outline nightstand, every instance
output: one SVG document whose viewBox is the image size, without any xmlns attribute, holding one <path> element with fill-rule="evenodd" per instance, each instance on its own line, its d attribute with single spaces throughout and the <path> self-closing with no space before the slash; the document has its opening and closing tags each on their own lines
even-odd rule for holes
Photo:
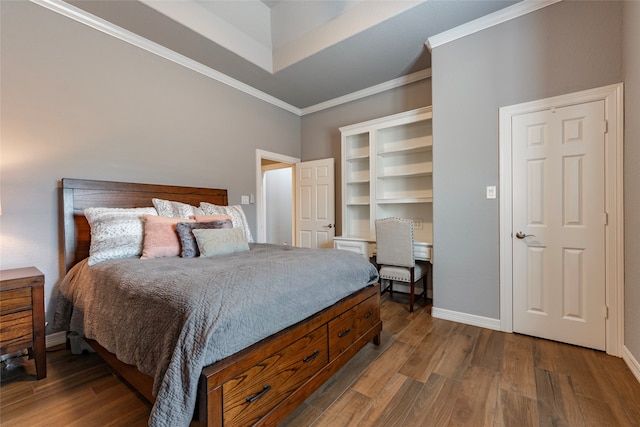
<svg viewBox="0 0 640 427">
<path fill-rule="evenodd" d="M 0 270 L 0 353 L 5 354 L 28 349 L 30 358 L 35 359 L 36 372 L 37 380 L 46 377 L 45 319 L 44 312 L 44 276 L 36 267 L 29 267 L 16 269 Z"/>
</svg>

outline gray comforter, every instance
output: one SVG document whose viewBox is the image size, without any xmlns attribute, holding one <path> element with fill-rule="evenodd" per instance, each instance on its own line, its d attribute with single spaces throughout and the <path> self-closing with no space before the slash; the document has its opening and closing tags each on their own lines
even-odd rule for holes
<svg viewBox="0 0 640 427">
<path fill-rule="evenodd" d="M 208 258 L 193 258 L 129 259 L 108 261 L 89 267 L 85 260 L 74 267 L 60 284 L 54 326 L 77 332 L 97 341 L 124 362 L 137 366 L 139 370 L 154 377 L 154 393 L 156 400 L 149 421 L 150 426 L 188 426 L 195 407 L 199 375 L 203 367 L 222 359 L 272 334 L 308 317 L 359 289 L 376 282 L 378 277 L 376 269 L 361 256 L 350 252 L 330 249 L 315 250 L 263 244 L 251 244 L 248 252 Z"/>
</svg>

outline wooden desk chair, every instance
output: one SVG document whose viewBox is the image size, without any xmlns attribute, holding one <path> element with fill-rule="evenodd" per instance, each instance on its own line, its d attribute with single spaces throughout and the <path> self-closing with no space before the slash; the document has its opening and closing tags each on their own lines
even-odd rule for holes
<svg viewBox="0 0 640 427">
<path fill-rule="evenodd" d="M 377 248 L 376 261 L 378 265 L 380 278 L 390 280 L 389 291 L 391 296 L 393 291 L 393 282 L 398 281 L 410 283 L 410 296 L 409 311 L 413 312 L 416 281 L 422 279 L 423 296 L 426 301 L 426 280 L 429 264 L 425 262 L 415 261 L 413 250 L 414 238 L 414 226 L 413 221 L 409 219 L 391 217 L 376 220 L 376 244 Z"/>
</svg>

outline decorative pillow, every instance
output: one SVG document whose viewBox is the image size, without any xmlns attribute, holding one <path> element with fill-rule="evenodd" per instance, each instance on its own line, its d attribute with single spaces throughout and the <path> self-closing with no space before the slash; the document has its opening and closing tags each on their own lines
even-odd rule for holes
<svg viewBox="0 0 640 427">
<path fill-rule="evenodd" d="M 239 252 L 248 251 L 249 247 L 243 230 L 239 228 L 232 228 L 230 229 L 194 229 L 193 232 L 196 238 L 200 253 L 202 257 L 207 257 L 230 254 Z"/>
<path fill-rule="evenodd" d="M 142 217 L 146 214 L 151 215 L 156 215 L 156 208 L 96 208 L 85 208 L 84 213 L 89 223 L 91 231 L 91 241 L 88 265 L 94 265 L 105 260 L 135 257 L 139 257 L 142 253 L 143 231 Z"/>
<path fill-rule="evenodd" d="M 145 259 L 167 257 L 179 256 L 181 252 L 180 240 L 176 231 L 176 224 L 179 222 L 196 222 L 193 220 L 187 220 L 180 218 L 170 218 L 154 215 L 143 215 L 144 227 L 144 232 L 143 247 L 141 259 Z"/>
<path fill-rule="evenodd" d="M 224 219 L 208 222 L 180 222 L 176 224 L 176 231 L 177 231 L 181 246 L 181 256 L 185 258 L 197 257 L 201 255 L 193 232 L 194 229 L 229 229 L 233 227 L 231 220 L 226 216 L 222 216 Z"/>
<path fill-rule="evenodd" d="M 162 199 L 153 198 L 152 202 L 159 216 L 174 218 L 190 218 L 190 216 L 199 215 L 204 215 L 200 208 L 187 204 L 181 202 L 164 200 Z"/>
<path fill-rule="evenodd" d="M 250 228 L 246 219 L 243 209 L 241 205 L 227 206 L 220 206 L 205 202 L 201 202 L 200 207 L 204 213 L 204 215 L 228 215 L 232 218 L 232 222 L 234 227 L 243 229 L 245 233 L 247 242 L 251 243 L 253 240 Z"/>
</svg>

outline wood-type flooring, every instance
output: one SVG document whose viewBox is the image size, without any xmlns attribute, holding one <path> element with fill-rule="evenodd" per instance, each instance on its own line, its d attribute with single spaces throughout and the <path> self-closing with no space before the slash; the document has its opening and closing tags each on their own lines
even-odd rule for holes
<svg viewBox="0 0 640 427">
<path fill-rule="evenodd" d="M 430 317 L 430 305 L 419 302 L 414 313 L 409 314 L 404 296 L 383 294 L 381 315 L 383 320 L 382 344 L 378 347 L 369 344 L 281 424 L 286 427 L 309 426 L 514 426 L 640 426 L 640 385 L 622 359 L 592 350 L 516 334 L 508 334 Z M 37 381 L 32 360 L 22 366 L 2 372 L 0 391 L 0 423 L 3 427 L 22 426 L 145 426 L 152 406 L 112 372 L 96 354 L 73 355 L 63 346 L 47 351 L 47 378 Z"/>
</svg>

